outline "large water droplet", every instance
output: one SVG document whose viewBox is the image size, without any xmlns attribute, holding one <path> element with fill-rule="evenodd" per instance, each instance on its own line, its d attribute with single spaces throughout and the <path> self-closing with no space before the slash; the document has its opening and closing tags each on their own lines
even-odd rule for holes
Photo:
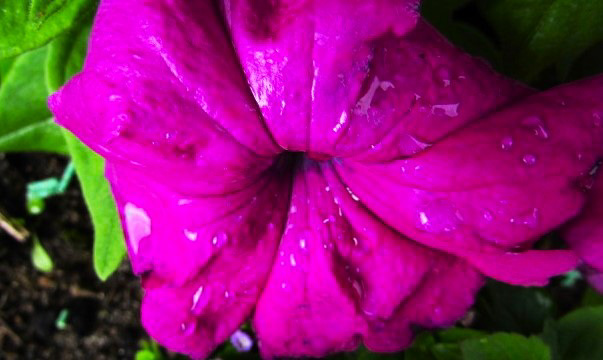
<svg viewBox="0 0 603 360">
<path fill-rule="evenodd" d="M 593 115 L 593 124 L 597 127 L 601 127 L 603 124 L 603 112 L 594 112 Z"/>
<path fill-rule="evenodd" d="M 491 222 L 494 218 L 494 217 L 491 211 L 489 210 L 485 210 L 482 215 L 483 219 L 487 222 Z"/>
<path fill-rule="evenodd" d="M 431 144 L 422 141 L 410 134 L 406 134 L 398 141 L 398 149 L 400 149 L 401 154 L 406 155 L 413 155 L 431 146 Z"/>
<path fill-rule="evenodd" d="M 126 232 L 128 236 L 128 240 L 131 249 L 134 254 L 138 253 L 140 241 L 151 234 L 151 221 L 144 209 L 138 207 L 131 203 L 127 203 L 124 208 L 126 227 Z"/>
<path fill-rule="evenodd" d="M 200 315 L 209 303 L 210 299 L 210 289 L 200 286 L 193 295 L 191 308 L 190 311 L 196 315 Z"/>
<path fill-rule="evenodd" d="M 458 226 L 462 218 L 459 213 L 450 202 L 440 199 L 427 203 L 423 206 L 422 206 L 418 212 L 418 218 L 417 227 L 422 230 L 432 233 L 436 233 L 449 232 L 455 230 Z"/>
<path fill-rule="evenodd" d="M 196 241 L 198 236 L 198 234 L 197 232 L 186 229 L 184 229 L 184 233 L 185 237 L 191 241 Z"/>
<path fill-rule="evenodd" d="M 535 136 L 544 139 L 549 139 L 549 133 L 546 127 L 543 119 L 537 116 L 528 116 L 521 121 L 521 125 L 532 130 Z"/>
<path fill-rule="evenodd" d="M 182 333 L 186 336 L 188 336 L 193 335 L 196 329 L 196 323 L 195 321 L 191 321 L 189 322 L 184 322 L 180 324 L 180 329 Z"/>
<path fill-rule="evenodd" d="M 501 142 L 501 148 L 504 150 L 509 150 L 512 148 L 514 141 L 512 137 L 510 136 L 506 136 L 508 137 L 504 137 Z"/>
<path fill-rule="evenodd" d="M 533 208 L 530 212 L 521 215 L 517 217 L 513 218 L 510 219 L 510 222 L 514 224 L 518 224 L 527 226 L 531 228 L 534 228 L 538 226 L 539 220 L 539 209 L 537 208 Z"/>
<path fill-rule="evenodd" d="M 220 248 L 227 244 L 229 240 L 229 235 L 224 232 L 218 232 L 212 239 L 212 243 L 215 247 Z"/>
<path fill-rule="evenodd" d="M 536 164 L 537 160 L 536 156 L 532 154 L 527 154 L 523 156 L 522 160 L 526 165 L 530 165 L 531 166 Z"/>
<path fill-rule="evenodd" d="M 445 67 L 441 67 L 436 70 L 436 77 L 439 82 L 445 87 L 446 87 L 450 86 L 451 80 L 451 73 L 449 69 Z"/>
<path fill-rule="evenodd" d="M 432 108 L 432 113 L 435 115 L 444 115 L 450 117 L 455 117 L 459 115 L 458 111 L 460 103 L 455 103 L 451 104 L 445 104 L 433 105 Z"/>
</svg>

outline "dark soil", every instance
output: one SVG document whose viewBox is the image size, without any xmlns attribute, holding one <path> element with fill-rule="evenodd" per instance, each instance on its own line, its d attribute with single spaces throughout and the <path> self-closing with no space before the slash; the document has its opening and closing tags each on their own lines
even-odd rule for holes
<svg viewBox="0 0 603 360">
<path fill-rule="evenodd" d="M 0 359 L 133 359 L 140 340 L 146 336 L 139 323 L 140 293 L 138 279 L 131 274 L 129 267 L 125 261 L 117 272 L 103 283 L 94 274 L 92 263 L 92 228 L 76 179 L 72 182 L 66 194 L 47 199 L 45 211 L 37 216 L 28 215 L 25 206 L 25 188 L 27 183 L 52 177 L 60 177 L 67 163 L 64 157 L 38 154 L 0 155 L 0 209 L 4 215 L 23 221 L 26 228 L 37 236 L 54 261 L 54 270 L 46 274 L 34 269 L 31 259 L 32 240 L 21 244 L 0 229 Z M 60 330 L 56 323 L 60 313 L 67 311 L 66 326 Z"/>
</svg>

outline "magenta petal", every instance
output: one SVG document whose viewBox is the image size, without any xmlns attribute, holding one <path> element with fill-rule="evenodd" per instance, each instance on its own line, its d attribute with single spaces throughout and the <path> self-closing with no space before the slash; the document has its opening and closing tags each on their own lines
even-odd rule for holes
<svg viewBox="0 0 603 360">
<path fill-rule="evenodd" d="M 584 262 L 596 272 L 603 272 L 603 177 L 599 173 L 591 192 L 588 194 L 589 200 L 580 216 L 570 224 L 565 234 L 565 238 L 572 249 L 582 258 Z M 591 277 L 595 278 L 598 276 L 594 275 Z"/>
<path fill-rule="evenodd" d="M 90 40 L 90 49 L 83 73 L 75 77 L 48 102 L 58 122 L 70 130 L 92 148 L 111 160 L 136 166 L 150 176 L 188 193 L 217 193 L 242 189 L 272 163 L 272 157 L 281 151 L 267 132 L 221 21 L 218 9 L 206 1 L 196 2 L 176 1 L 172 2 L 102 1 Z M 175 172 L 181 174 L 177 180 L 174 176 Z"/>
<path fill-rule="evenodd" d="M 128 168 L 112 165 L 107 170 L 118 204 L 127 238 L 129 254 L 135 271 L 143 274 L 144 299 L 142 305 L 142 323 L 151 336 L 170 349 L 200 358 L 206 356 L 237 329 L 252 312 L 271 267 L 284 225 L 290 180 L 285 168 L 276 168 L 251 187 L 232 194 L 206 197 L 186 197 Z"/>
<path fill-rule="evenodd" d="M 153 271 L 157 275 L 167 280 L 173 285 L 181 285 L 193 277 L 208 264 L 215 268 L 215 257 L 246 259 L 254 253 L 257 243 L 268 242 L 274 244 L 283 226 L 289 186 L 287 176 L 278 174 L 284 168 L 274 168 L 248 188 L 235 192 L 218 196 L 186 196 L 139 173 L 126 167 L 108 164 L 107 172 L 118 206 L 127 238 L 129 253 L 135 272 Z M 267 254 L 267 262 L 272 257 Z"/>
<path fill-rule="evenodd" d="M 521 252 L 540 236 L 565 222 L 579 212 L 584 202 L 584 194 L 575 183 L 592 169 L 600 152 L 600 140 L 603 136 L 603 130 L 593 122 L 593 111 L 603 106 L 595 94 L 600 94 L 603 88 L 603 77 L 562 87 L 530 98 L 457 132 L 413 158 L 371 165 L 344 160 L 337 168 L 339 174 L 360 200 L 392 226 L 407 236 L 426 245 L 463 257 L 486 274 L 504 281 L 519 284 L 542 284 L 549 277 L 576 266 L 577 258 L 569 251 Z M 536 261 L 540 266 L 529 266 Z"/>
<path fill-rule="evenodd" d="M 296 173 L 287 224 L 270 277 L 258 303 L 254 320 L 254 324 L 260 338 L 262 354 L 267 357 L 280 356 L 322 356 L 328 353 L 353 349 L 363 340 L 377 350 L 392 351 L 404 348 L 412 339 L 411 325 L 437 326 L 451 323 L 461 317 L 473 301 L 473 296 L 481 284 L 481 275 L 469 266 L 463 264 L 462 286 L 450 280 L 451 287 L 437 279 L 459 274 L 452 269 L 463 261 L 413 243 L 382 223 L 354 200 L 325 163 L 321 170 L 316 162 L 306 161 Z M 409 308 L 418 291 L 421 299 Z M 430 282 L 438 282 L 438 287 L 431 286 Z"/>
<path fill-rule="evenodd" d="M 374 48 L 372 41 L 388 33 L 402 36 L 414 27 L 419 17 L 417 12 L 418 0 L 343 1 L 339 0 L 316 1 L 282 0 L 275 1 L 237 0 L 224 0 L 224 10 L 227 22 L 233 36 L 233 40 L 252 91 L 270 130 L 279 144 L 288 150 L 318 152 L 326 152 L 320 147 L 324 136 L 330 136 L 328 145 L 333 146 L 332 129 L 340 118 L 342 107 L 347 108 L 358 94 L 368 73 Z"/>
</svg>

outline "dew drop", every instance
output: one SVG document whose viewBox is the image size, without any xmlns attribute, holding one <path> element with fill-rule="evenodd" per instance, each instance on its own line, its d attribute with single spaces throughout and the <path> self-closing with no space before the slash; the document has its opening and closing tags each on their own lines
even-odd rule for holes
<svg viewBox="0 0 603 360">
<path fill-rule="evenodd" d="M 436 75 L 437 79 L 441 82 L 444 87 L 446 87 L 450 86 L 451 80 L 451 74 L 449 69 L 445 67 L 441 67 L 436 70 Z"/>
<path fill-rule="evenodd" d="M 544 139 L 549 139 L 549 133 L 542 118 L 537 116 L 528 116 L 521 121 L 521 125 L 532 130 L 535 136 Z"/>
<path fill-rule="evenodd" d="M 293 267 L 295 267 L 297 264 L 294 254 L 290 254 L 289 258 L 290 262 L 290 265 Z"/>
<path fill-rule="evenodd" d="M 137 255 L 140 242 L 142 240 L 151 234 L 151 220 L 144 209 L 138 207 L 131 203 L 127 203 L 124 208 L 126 227 L 126 232 L 128 236 L 128 241 L 133 253 Z"/>
<path fill-rule="evenodd" d="M 212 239 L 212 245 L 218 248 L 222 247 L 228 243 L 229 239 L 228 235 L 224 232 L 218 232 Z"/>
<path fill-rule="evenodd" d="M 529 213 L 518 216 L 520 217 L 510 219 L 510 222 L 514 224 L 518 224 L 527 226 L 531 228 L 536 228 L 539 222 L 539 209 L 535 208 L 533 208 Z"/>
<path fill-rule="evenodd" d="M 436 233 L 449 232 L 455 230 L 458 226 L 462 218 L 452 204 L 444 200 L 435 200 L 424 205 L 418 212 L 418 218 L 417 227 L 422 230 L 432 233 Z"/>
<path fill-rule="evenodd" d="M 180 329 L 182 333 L 186 336 L 188 336 L 193 335 L 196 329 L 196 323 L 194 322 L 184 322 L 180 324 Z"/>
<path fill-rule="evenodd" d="M 191 312 L 196 315 L 200 315 L 209 303 L 210 299 L 210 293 L 209 288 L 205 288 L 201 285 L 196 291 L 193 296 L 192 301 Z"/>
<path fill-rule="evenodd" d="M 501 148 L 504 150 L 509 150 L 512 148 L 514 141 L 512 137 L 508 136 L 506 137 L 504 137 L 501 142 Z"/>
<path fill-rule="evenodd" d="M 532 154 L 528 154 L 524 155 L 522 160 L 526 165 L 530 165 L 531 166 L 536 164 L 537 160 L 536 156 Z"/>
<path fill-rule="evenodd" d="M 193 242 L 197 240 L 198 234 L 197 232 L 185 229 L 184 230 L 184 234 L 186 238 Z"/>
<path fill-rule="evenodd" d="M 488 222 L 490 222 L 492 221 L 494 217 L 491 211 L 487 210 L 485 210 L 482 215 L 483 219 Z"/>
<path fill-rule="evenodd" d="M 306 240 L 302 238 L 302 239 L 299 240 L 299 245 L 301 249 L 305 249 L 306 247 Z"/>
<path fill-rule="evenodd" d="M 455 103 L 453 104 L 445 104 L 433 105 L 432 108 L 432 113 L 435 115 L 444 115 L 450 117 L 457 117 L 459 113 L 458 114 L 458 110 L 460 103 Z"/>
</svg>

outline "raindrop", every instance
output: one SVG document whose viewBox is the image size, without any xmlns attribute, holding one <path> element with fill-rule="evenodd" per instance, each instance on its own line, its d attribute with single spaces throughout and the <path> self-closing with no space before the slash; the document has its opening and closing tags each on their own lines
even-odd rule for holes
<svg viewBox="0 0 603 360">
<path fill-rule="evenodd" d="M 438 80 L 442 83 L 444 87 L 446 87 L 450 86 L 451 80 L 451 74 L 449 69 L 445 67 L 441 67 L 436 70 L 436 76 Z"/>
<path fill-rule="evenodd" d="M 191 310 L 195 315 L 199 315 L 206 308 L 209 303 L 210 299 L 210 295 L 209 288 L 205 288 L 202 286 L 200 286 L 193 295 L 192 302 Z"/>
<path fill-rule="evenodd" d="M 447 104 L 433 105 L 432 108 L 432 113 L 435 115 L 444 115 L 450 117 L 454 117 L 458 116 L 458 110 L 460 103 L 456 103 L 452 104 Z"/>
<path fill-rule="evenodd" d="M 514 142 L 512 137 L 510 136 L 508 136 L 503 138 L 501 144 L 501 148 L 504 150 L 510 150 L 512 147 Z"/>
<path fill-rule="evenodd" d="M 601 127 L 603 124 L 603 112 L 594 112 L 593 115 L 593 124 L 597 127 Z"/>
<path fill-rule="evenodd" d="M 295 267 L 297 264 L 294 254 L 290 254 L 289 258 L 290 262 L 290 265 L 293 267 Z"/>
<path fill-rule="evenodd" d="M 140 241 L 151 234 L 151 221 L 144 209 L 138 207 L 131 203 L 127 203 L 124 208 L 126 227 L 126 232 L 128 236 L 128 241 L 134 254 L 138 253 Z"/>
<path fill-rule="evenodd" d="M 299 244 L 300 248 L 305 249 L 306 247 L 306 240 L 303 238 L 299 240 Z"/>
<path fill-rule="evenodd" d="M 536 156 L 532 154 L 528 154 L 524 155 L 522 161 L 527 165 L 531 165 L 529 166 L 536 164 L 537 160 Z"/>
<path fill-rule="evenodd" d="M 294 205 L 292 205 L 290 211 L 291 214 L 295 214 L 297 211 L 297 207 Z"/>
<path fill-rule="evenodd" d="M 212 239 L 212 245 L 216 246 L 214 247 L 220 248 L 227 244 L 229 240 L 229 239 L 228 235 L 224 232 L 218 232 Z"/>
<path fill-rule="evenodd" d="M 521 121 L 521 125 L 528 128 L 532 129 L 535 136 L 544 139 L 549 139 L 549 133 L 542 118 L 535 116 L 528 116 Z"/>
<path fill-rule="evenodd" d="M 482 215 L 484 220 L 488 221 L 486 222 L 491 222 L 493 219 L 494 218 L 492 212 L 488 210 L 485 210 Z"/>
<path fill-rule="evenodd" d="M 180 328 L 182 333 L 187 336 L 193 335 L 196 329 L 196 323 L 194 322 L 184 322 L 180 324 Z"/>
<path fill-rule="evenodd" d="M 536 228 L 539 222 L 539 209 L 533 207 L 532 211 L 526 214 L 520 216 L 516 218 L 512 218 L 511 217 L 510 222 L 514 224 L 518 224 L 527 226 L 531 228 Z"/>
<path fill-rule="evenodd" d="M 422 208 L 418 213 L 418 220 L 417 227 L 422 230 L 432 233 L 436 233 L 449 232 L 455 230 L 462 219 L 462 218 L 458 212 L 450 202 L 443 200 L 437 200 L 429 203 L 422 207 Z"/>
<path fill-rule="evenodd" d="M 410 134 L 405 134 L 405 136 L 400 139 L 398 143 L 398 147 L 403 155 L 413 155 L 422 151 L 426 149 L 431 146 L 431 144 L 421 141 L 412 135 Z"/>
<path fill-rule="evenodd" d="M 184 228 L 184 233 L 185 237 L 191 241 L 196 241 L 198 236 L 198 234 L 197 232 L 185 229 Z"/>
</svg>

